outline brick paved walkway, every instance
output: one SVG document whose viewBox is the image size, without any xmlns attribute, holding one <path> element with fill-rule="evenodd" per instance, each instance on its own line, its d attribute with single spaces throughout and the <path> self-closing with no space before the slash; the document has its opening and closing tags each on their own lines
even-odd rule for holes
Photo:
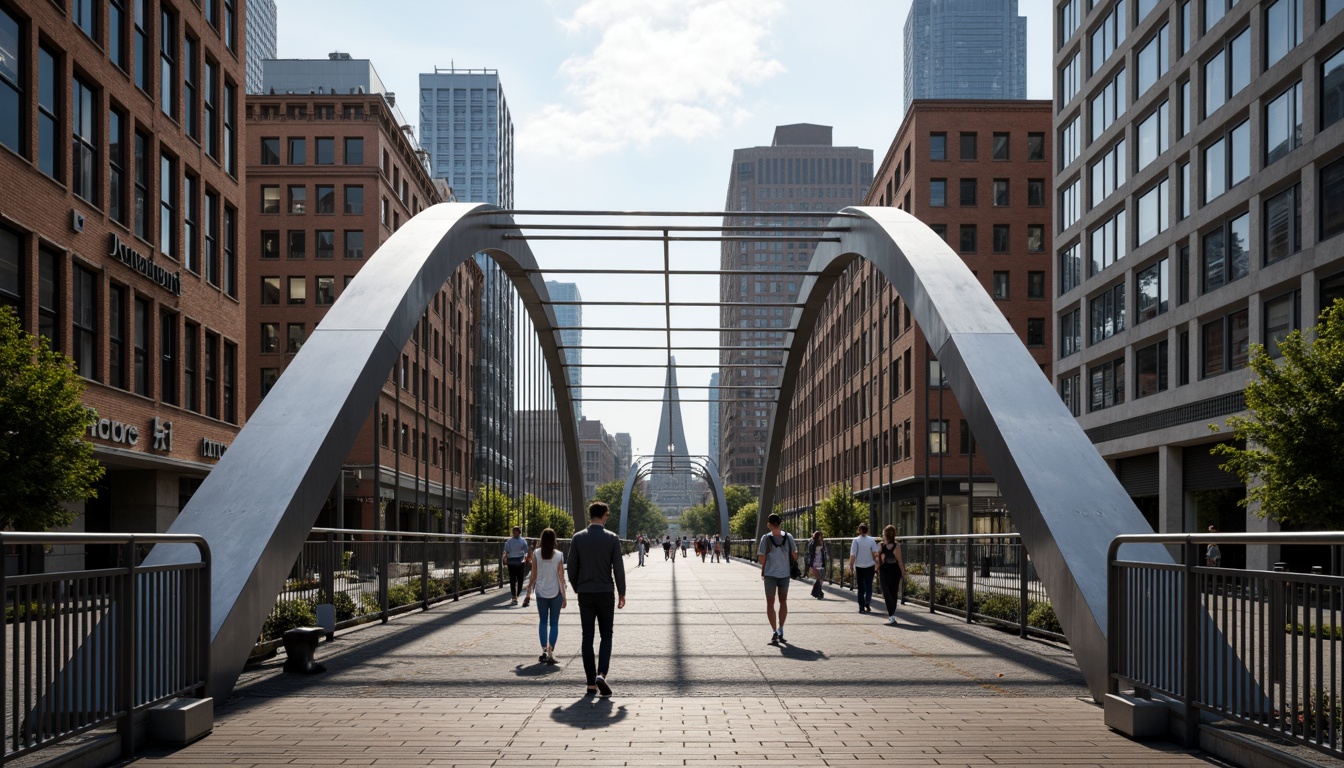
<svg viewBox="0 0 1344 768">
<path fill-rule="evenodd" d="M 900 611 L 901 626 L 887 627 L 882 614 L 859 615 L 850 594 L 832 589 L 821 602 L 808 597 L 807 586 L 795 583 L 786 647 L 770 647 L 758 573 L 748 565 L 653 560 L 637 570 L 631 557 L 628 607 L 617 614 L 612 700 L 585 698 L 576 605 L 563 614 L 557 667 L 537 665 L 536 613 L 508 606 L 507 593 L 492 592 L 342 635 L 318 651 L 329 672 L 312 678 L 283 675 L 276 661 L 245 673 L 230 703 L 219 710 L 214 734 L 182 750 L 149 753 L 136 766 L 277 765 L 521 765 L 759 765 L 789 761 L 805 764 L 960 766 L 1201 766 L 1209 763 L 1170 744 L 1139 744 L 1106 730 L 1067 649 L 919 611 L 914 605 Z"/>
</svg>

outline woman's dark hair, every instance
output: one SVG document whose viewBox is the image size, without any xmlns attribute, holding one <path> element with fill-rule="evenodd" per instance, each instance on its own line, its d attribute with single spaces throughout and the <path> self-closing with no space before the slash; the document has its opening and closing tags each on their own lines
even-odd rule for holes
<svg viewBox="0 0 1344 768">
<path fill-rule="evenodd" d="M 821 543 L 823 539 L 823 535 L 820 530 L 816 530 L 812 537 L 813 541 L 817 543 Z"/>
<path fill-rule="evenodd" d="M 894 525 L 887 525 L 882 532 L 887 544 L 895 544 L 896 530 Z"/>
<path fill-rule="evenodd" d="M 556 546 L 557 537 L 555 531 L 551 528 L 547 528 L 541 533 L 540 544 L 543 559 L 548 560 L 552 559 Z"/>
</svg>

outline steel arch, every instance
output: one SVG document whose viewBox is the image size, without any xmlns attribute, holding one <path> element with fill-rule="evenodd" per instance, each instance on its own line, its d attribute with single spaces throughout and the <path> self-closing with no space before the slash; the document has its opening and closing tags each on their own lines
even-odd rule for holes
<svg viewBox="0 0 1344 768">
<path fill-rule="evenodd" d="M 548 293 L 526 241 L 505 237 L 519 234 L 512 217 L 486 204 L 447 203 L 430 207 L 409 220 L 376 251 L 326 315 L 168 531 L 199 534 L 209 542 L 216 559 L 211 580 L 211 653 L 208 692 L 218 700 L 230 694 L 264 621 L 390 370 L 432 298 L 462 262 L 483 251 L 497 262 L 519 292 L 538 333 L 545 363 L 551 378 L 567 462 L 576 526 L 586 525 L 576 420 Z M 162 544 L 152 555 L 152 562 L 167 563 L 195 555 Z"/>
<path fill-rule="evenodd" d="M 1016 334 L 961 258 L 930 228 L 908 213 L 887 207 L 849 207 L 840 212 L 860 216 L 832 220 L 831 224 L 849 226 L 836 243 L 819 243 L 808 271 L 821 273 L 804 279 L 791 324 L 792 333 L 769 433 L 761 494 L 758 536 L 773 504 L 783 445 L 803 355 L 830 290 L 847 266 L 861 259 L 874 264 L 906 302 L 941 366 L 1005 497 L 1094 698 L 1103 699 L 1106 683 L 1107 584 L 1105 567 L 1108 543 L 1116 536 L 1151 530 L 1109 467 L 1070 414 Z M 1171 564 L 1171 557 L 1162 547 L 1150 546 L 1133 553 L 1134 558 Z"/>
<path fill-rule="evenodd" d="M 699 466 L 714 492 L 717 506 L 720 514 L 721 535 L 726 539 L 730 538 L 728 510 L 722 482 L 715 462 L 711 459 L 695 457 L 685 457 L 688 462 L 702 462 Z M 643 457 L 632 463 L 623 490 L 619 522 L 619 536 L 623 539 L 627 538 L 627 528 L 629 504 L 633 488 L 639 477 L 647 471 L 648 466 L 641 467 L 641 461 L 647 461 L 651 465 L 654 459 L 649 457 Z"/>
</svg>

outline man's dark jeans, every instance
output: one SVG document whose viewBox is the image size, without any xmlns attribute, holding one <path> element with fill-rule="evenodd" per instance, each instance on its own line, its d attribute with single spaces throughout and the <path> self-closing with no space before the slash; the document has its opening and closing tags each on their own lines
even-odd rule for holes
<svg viewBox="0 0 1344 768">
<path fill-rule="evenodd" d="M 595 676 L 600 675 L 606 677 L 608 671 L 612 648 L 613 625 L 616 600 L 614 593 L 578 593 L 578 600 L 582 631 L 582 658 L 588 686 L 595 685 Z M 601 637 L 599 650 L 596 660 L 593 647 L 594 639 L 595 621 L 600 629 Z"/>
<path fill-rule="evenodd" d="M 512 598 L 516 599 L 523 591 L 525 587 L 525 568 L 524 564 L 508 564 L 507 567 L 509 578 L 511 594 Z"/>
<path fill-rule="evenodd" d="M 857 590 L 857 596 L 859 607 L 866 609 L 871 609 L 871 605 L 873 592 L 873 586 L 875 567 L 855 567 L 854 570 L 856 576 Z"/>
</svg>

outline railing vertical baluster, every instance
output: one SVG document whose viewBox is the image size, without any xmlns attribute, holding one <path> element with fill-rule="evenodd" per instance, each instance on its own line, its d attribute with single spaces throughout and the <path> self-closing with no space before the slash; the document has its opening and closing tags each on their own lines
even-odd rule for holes
<svg viewBox="0 0 1344 768">
<path fill-rule="evenodd" d="M 1198 748 L 1199 711 L 1196 700 L 1196 692 L 1198 685 L 1198 666 L 1200 659 L 1198 646 L 1201 639 L 1198 629 L 1197 613 L 1198 587 L 1195 579 L 1194 566 L 1198 557 L 1198 545 L 1187 539 L 1184 551 L 1183 589 L 1185 606 L 1182 612 L 1181 630 L 1183 665 L 1182 695 L 1184 704 L 1184 745 L 1188 748 Z"/>
<path fill-rule="evenodd" d="M 430 537 L 426 533 L 422 538 L 421 567 L 421 586 L 422 610 L 428 610 L 429 606 L 429 555 Z"/>
<path fill-rule="evenodd" d="M 1020 600 L 1019 613 L 1019 636 L 1026 639 L 1028 633 L 1029 596 L 1028 589 L 1028 566 L 1025 547 L 1019 541 L 1017 545 Z"/>
<path fill-rule="evenodd" d="M 972 537 L 967 536 L 964 543 L 965 551 L 965 586 L 966 602 L 965 623 L 972 623 L 974 610 L 974 551 L 972 543 Z"/>
</svg>

